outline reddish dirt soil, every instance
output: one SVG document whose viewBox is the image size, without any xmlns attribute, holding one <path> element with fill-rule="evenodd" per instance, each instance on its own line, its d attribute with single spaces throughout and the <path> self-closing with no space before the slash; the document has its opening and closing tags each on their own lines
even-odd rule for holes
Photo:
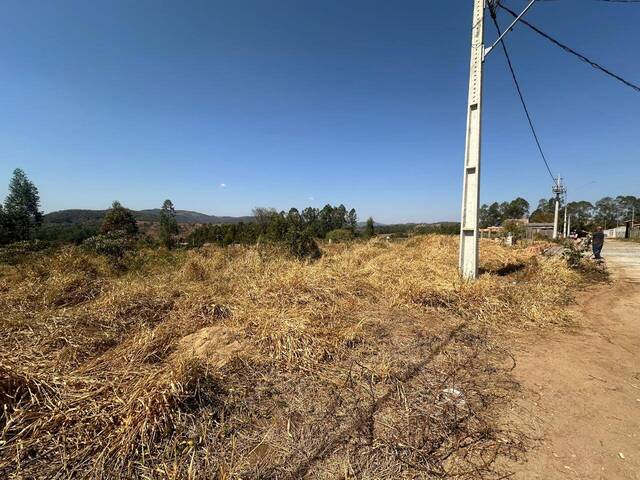
<svg viewBox="0 0 640 480">
<path fill-rule="evenodd" d="M 611 284 L 594 287 L 581 294 L 575 308 L 579 325 L 575 332 L 551 333 L 543 337 L 529 335 L 518 339 L 516 349 L 517 364 L 514 373 L 522 388 L 518 405 L 512 414 L 535 439 L 536 446 L 528 452 L 526 462 L 514 467 L 516 479 L 640 479 L 640 244 L 607 241 L 604 254 L 613 279 Z"/>
</svg>

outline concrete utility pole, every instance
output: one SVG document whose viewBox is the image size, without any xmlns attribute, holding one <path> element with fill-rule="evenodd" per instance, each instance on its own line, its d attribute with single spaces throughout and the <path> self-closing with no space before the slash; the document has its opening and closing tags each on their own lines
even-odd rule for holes
<svg viewBox="0 0 640 480">
<path fill-rule="evenodd" d="M 477 277 L 478 267 L 478 213 L 480 178 L 481 140 L 481 108 L 483 81 L 485 0 L 474 0 L 470 74 L 465 152 L 462 206 L 459 263 L 460 271 L 464 278 L 473 279 Z"/>
<path fill-rule="evenodd" d="M 570 231 L 571 223 L 571 215 L 568 216 L 567 233 L 567 239 L 571 234 L 571 229 Z"/>
<path fill-rule="evenodd" d="M 566 238 L 568 237 L 568 231 L 567 229 L 568 225 L 567 221 L 568 217 L 567 206 L 567 202 L 565 201 L 564 215 L 563 232 L 563 237 Z"/>
<path fill-rule="evenodd" d="M 559 196 L 556 197 L 555 206 L 554 226 L 553 233 L 553 238 L 554 240 L 558 238 L 558 231 L 559 211 L 559 205 L 560 199 L 559 201 Z"/>
<path fill-rule="evenodd" d="M 555 210 L 554 222 L 553 239 L 557 239 L 558 237 L 559 210 L 561 198 L 566 192 L 566 187 L 562 183 L 562 177 L 558 176 L 552 188 L 552 192 L 556 195 Z"/>
<path fill-rule="evenodd" d="M 470 72 L 465 147 L 464 174 L 462 200 L 459 263 L 459 268 L 463 277 L 467 279 L 476 279 L 478 272 L 478 251 L 479 231 L 478 227 L 479 213 L 480 181 L 481 151 L 481 127 L 483 76 L 484 59 L 504 37 L 508 34 L 524 15 L 534 4 L 536 0 L 531 0 L 524 10 L 509 26 L 487 50 L 484 45 L 484 27 L 485 9 L 491 0 L 474 0 L 472 28 Z"/>
</svg>

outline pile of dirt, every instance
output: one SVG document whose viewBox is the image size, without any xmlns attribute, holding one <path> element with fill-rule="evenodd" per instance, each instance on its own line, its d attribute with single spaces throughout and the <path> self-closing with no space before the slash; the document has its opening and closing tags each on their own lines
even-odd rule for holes
<svg viewBox="0 0 640 480">
<path fill-rule="evenodd" d="M 177 348 L 178 354 L 182 356 L 188 356 L 202 361 L 215 368 L 222 368 L 234 358 L 240 355 L 247 348 L 242 344 L 243 334 L 237 329 L 221 325 L 213 325 L 215 326 L 206 327 L 190 335 L 183 337 L 179 342 Z"/>
</svg>

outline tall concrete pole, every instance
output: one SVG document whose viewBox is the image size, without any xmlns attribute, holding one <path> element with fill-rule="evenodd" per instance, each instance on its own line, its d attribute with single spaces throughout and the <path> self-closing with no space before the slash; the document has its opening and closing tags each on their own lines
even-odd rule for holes
<svg viewBox="0 0 640 480">
<path fill-rule="evenodd" d="M 571 229 L 570 231 L 571 225 L 571 215 L 568 216 L 567 233 L 567 239 L 571 234 Z"/>
<path fill-rule="evenodd" d="M 558 238 L 559 216 L 559 212 L 560 198 L 559 194 L 556 195 L 555 208 L 554 226 L 553 233 L 553 239 L 557 239 Z"/>
<path fill-rule="evenodd" d="M 459 265 L 462 276 L 467 279 L 476 279 L 478 272 L 478 211 L 480 187 L 481 141 L 481 124 L 482 102 L 484 50 L 484 30 L 485 0 L 474 0 L 471 47 L 471 56 L 467 121 L 462 202 Z"/>
<path fill-rule="evenodd" d="M 557 239 L 559 231 L 559 212 L 560 202 L 562 197 L 566 192 L 566 187 L 563 185 L 561 176 L 558 176 L 552 188 L 552 192 L 556 195 L 555 212 L 554 222 L 553 239 Z"/>
<path fill-rule="evenodd" d="M 568 228 L 567 217 L 568 214 L 567 209 L 567 205 L 565 200 L 564 216 L 563 231 L 563 237 L 566 238 L 568 237 L 568 233 L 567 226 Z"/>
</svg>

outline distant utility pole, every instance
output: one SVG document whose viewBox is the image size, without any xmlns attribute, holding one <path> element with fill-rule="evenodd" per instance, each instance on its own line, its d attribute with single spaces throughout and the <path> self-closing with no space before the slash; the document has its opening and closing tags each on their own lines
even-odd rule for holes
<svg viewBox="0 0 640 480">
<path fill-rule="evenodd" d="M 552 192 L 556 195 L 555 207 L 554 226 L 553 235 L 553 239 L 557 239 L 558 237 L 559 210 L 561 198 L 566 192 L 566 188 L 562 182 L 562 177 L 558 176 L 552 188 Z"/>
<path fill-rule="evenodd" d="M 563 237 L 566 238 L 568 237 L 568 232 L 567 228 L 568 226 L 568 218 L 567 203 L 565 198 L 564 216 L 563 231 Z"/>
<path fill-rule="evenodd" d="M 481 122 L 482 106 L 483 72 L 484 61 L 486 57 L 494 48 L 505 37 L 537 0 L 532 0 L 522 12 L 489 48 L 485 49 L 484 42 L 484 29 L 485 9 L 489 3 L 496 0 L 474 0 L 471 47 L 471 55 L 465 151 L 460 240 L 459 266 L 462 276 L 467 279 L 476 279 L 478 272 L 478 243 L 479 231 L 478 227 L 479 213 L 480 181 L 481 151 Z"/>
</svg>

